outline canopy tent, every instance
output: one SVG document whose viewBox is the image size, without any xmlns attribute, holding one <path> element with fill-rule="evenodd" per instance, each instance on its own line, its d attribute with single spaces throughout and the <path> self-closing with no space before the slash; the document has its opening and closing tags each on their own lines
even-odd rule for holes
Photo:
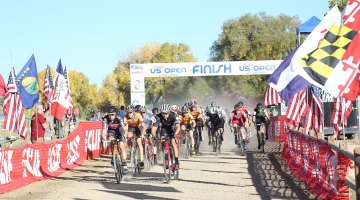
<svg viewBox="0 0 360 200">
<path fill-rule="evenodd" d="M 296 29 L 296 32 L 298 36 L 298 44 L 299 46 L 301 42 L 300 41 L 300 34 L 308 34 L 312 32 L 315 27 L 319 24 L 321 20 L 314 16 L 312 17 L 302 24 Z"/>
</svg>

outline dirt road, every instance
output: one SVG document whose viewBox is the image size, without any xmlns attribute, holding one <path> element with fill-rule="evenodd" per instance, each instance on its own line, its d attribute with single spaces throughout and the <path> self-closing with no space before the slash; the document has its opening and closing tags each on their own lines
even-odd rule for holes
<svg viewBox="0 0 360 200">
<path fill-rule="evenodd" d="M 0 199 L 14 199 L 18 200 L 29 199 L 33 200 L 38 199 L 44 199 L 48 200 L 59 199 L 63 200 L 72 199 L 76 200 L 95 199 L 184 199 L 287 199 L 312 199 L 314 197 L 306 191 L 304 185 L 293 181 L 291 176 L 284 168 L 278 152 L 279 148 L 278 144 L 270 142 L 266 144 L 266 154 L 260 153 L 256 148 L 256 143 L 254 135 L 250 144 L 250 152 L 245 156 L 240 156 L 237 149 L 233 143 L 233 135 L 228 135 L 224 141 L 222 154 L 218 156 L 214 155 L 209 146 L 204 142 L 201 149 L 202 155 L 187 159 L 181 158 L 180 180 L 176 181 L 174 180 L 169 183 L 164 182 L 162 167 L 157 166 L 134 177 L 130 174 L 125 176 L 125 181 L 120 184 L 116 184 L 108 156 L 104 156 L 98 159 L 87 161 L 81 166 L 65 173 L 59 177 L 49 180 L 37 182 L 9 193 L 0 195 Z"/>
</svg>

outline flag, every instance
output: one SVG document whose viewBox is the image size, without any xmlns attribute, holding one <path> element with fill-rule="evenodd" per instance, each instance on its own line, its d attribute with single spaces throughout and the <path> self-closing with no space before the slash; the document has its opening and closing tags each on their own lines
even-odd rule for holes
<svg viewBox="0 0 360 200">
<path fill-rule="evenodd" d="M 290 53 L 280 65 L 267 80 L 270 86 L 274 88 L 279 91 L 279 95 L 284 101 L 289 102 L 292 96 L 293 96 L 297 93 L 298 93 L 305 88 L 309 87 L 311 84 L 308 82 L 289 67 L 290 64 L 292 59 L 298 48 L 295 49 L 295 50 Z"/>
<path fill-rule="evenodd" d="M 66 80 L 64 74 L 63 68 L 61 62 L 61 60 L 59 60 L 54 79 L 54 86 L 55 90 L 51 105 L 51 114 L 57 119 L 61 120 L 61 118 L 65 115 L 67 111 L 70 106 L 70 102 L 68 93 L 68 89 Z"/>
<path fill-rule="evenodd" d="M 12 68 L 9 78 L 6 92 L 4 102 L 3 101 L 4 121 L 3 128 L 10 131 L 14 132 L 18 132 L 20 136 L 23 140 L 27 138 L 26 125 L 25 117 L 24 108 L 21 101 L 21 95 L 18 94 L 18 89 L 15 82 L 15 75 L 14 68 Z"/>
<path fill-rule="evenodd" d="M 308 104 L 309 108 L 306 116 L 305 127 L 305 133 L 307 133 L 311 130 L 313 130 L 317 133 L 325 131 L 324 130 L 324 119 L 323 115 L 322 102 L 320 98 L 320 90 L 319 88 L 315 86 L 311 86 L 311 91 L 309 95 Z"/>
<path fill-rule="evenodd" d="M 316 49 L 320 40 L 323 39 L 324 35 L 334 22 L 341 14 L 337 7 L 338 6 L 334 6 L 327 14 L 324 18 L 299 47 L 295 50 L 286 58 L 269 78 L 268 81 L 271 86 L 278 91 L 280 96 L 282 97 L 284 101 L 289 102 L 292 96 L 311 85 L 307 80 L 300 76 L 299 71 L 301 67 L 298 65 L 302 64 L 299 61 L 301 57 L 310 53 Z"/>
<path fill-rule="evenodd" d="M 304 116 L 307 109 L 306 98 L 306 89 L 305 89 L 294 95 L 291 99 L 286 112 L 286 117 L 288 121 L 292 122 L 295 127 L 299 127 L 299 125 L 301 122 Z"/>
<path fill-rule="evenodd" d="M 334 99 L 334 104 L 331 118 L 331 122 L 334 126 L 334 132 L 337 133 L 338 138 L 341 134 L 342 127 L 347 125 L 347 119 L 350 114 L 352 111 L 352 102 L 341 97 L 338 97 Z"/>
<path fill-rule="evenodd" d="M 4 96 L 6 92 L 6 86 L 3 78 L 1 74 L 0 75 L 0 97 Z"/>
<path fill-rule="evenodd" d="M 276 90 L 270 86 L 269 86 L 266 91 L 265 96 L 265 98 L 263 104 L 266 106 L 276 104 L 283 102 L 283 101 Z"/>
<path fill-rule="evenodd" d="M 67 70 L 66 66 L 65 65 L 64 73 L 65 77 L 68 90 L 68 95 L 70 103 L 70 105 L 67 111 L 67 117 L 68 121 L 70 124 L 73 123 L 73 103 L 71 93 L 70 87 L 70 83 Z"/>
<path fill-rule="evenodd" d="M 359 89 L 360 85 L 359 78 L 360 50 L 359 52 L 360 41 L 360 37 L 359 33 L 360 29 L 360 2 L 357 0 L 349 0 L 342 14 L 329 29 L 324 38 L 313 52 L 305 55 L 299 60 L 301 64 L 298 68 L 300 75 L 312 84 L 317 86 L 334 96 L 334 97 L 341 96 L 351 101 L 355 100 L 359 93 Z"/>
<path fill-rule="evenodd" d="M 38 101 L 39 99 L 38 78 L 38 74 L 34 55 L 32 55 L 28 61 L 16 77 L 16 82 L 18 89 L 18 91 L 22 99 L 22 103 L 24 107 L 24 108 L 28 109 L 33 107 Z"/>
<path fill-rule="evenodd" d="M 44 84 L 43 97 L 45 101 L 49 103 L 50 101 L 51 103 L 51 97 L 53 97 L 54 87 L 52 78 L 50 68 L 51 67 L 47 66 L 45 77 Z"/>
</svg>

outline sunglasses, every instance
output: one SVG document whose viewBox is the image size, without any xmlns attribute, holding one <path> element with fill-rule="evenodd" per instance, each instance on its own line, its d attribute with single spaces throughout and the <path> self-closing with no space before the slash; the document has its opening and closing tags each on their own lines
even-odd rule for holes
<svg viewBox="0 0 360 200">
<path fill-rule="evenodd" d="M 168 113 L 162 112 L 164 113 L 161 114 L 166 115 L 170 114 Z"/>
<path fill-rule="evenodd" d="M 115 116 L 115 114 L 111 113 L 113 114 L 109 114 L 109 116 Z"/>
<path fill-rule="evenodd" d="M 132 114 L 134 112 L 128 112 L 128 114 Z"/>
</svg>

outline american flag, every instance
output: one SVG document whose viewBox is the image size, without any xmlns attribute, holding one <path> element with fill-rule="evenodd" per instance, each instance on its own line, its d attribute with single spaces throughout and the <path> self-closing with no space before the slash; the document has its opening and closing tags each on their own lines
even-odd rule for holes
<svg viewBox="0 0 360 200">
<path fill-rule="evenodd" d="M 14 68 L 12 68 L 10 74 L 8 82 L 7 89 L 5 96 L 4 103 L 3 101 L 4 121 L 3 128 L 10 131 L 15 132 L 19 131 L 18 132 L 21 138 L 25 139 L 27 138 L 26 125 L 25 117 L 24 108 L 22 104 L 21 97 L 18 93 L 18 91 L 17 87 L 15 83 L 15 75 Z"/>
<path fill-rule="evenodd" d="M 317 133 L 325 131 L 324 130 L 324 120 L 322 106 L 322 102 L 320 98 L 320 90 L 319 88 L 315 86 L 311 86 L 311 92 L 310 92 L 308 101 L 309 109 L 307 113 L 305 124 L 305 133 L 307 133 L 311 130 L 313 130 Z"/>
<path fill-rule="evenodd" d="M 70 102 L 70 106 L 67 111 L 67 118 L 69 123 L 71 124 L 73 121 L 73 103 L 71 95 L 70 86 L 70 84 L 67 70 L 66 65 L 64 71 L 64 76 L 66 80 L 68 91 L 68 97 Z"/>
<path fill-rule="evenodd" d="M 306 96 L 306 89 L 305 89 L 294 95 L 291 99 L 287 109 L 286 116 L 288 120 L 289 121 L 293 122 L 295 127 L 299 127 L 300 123 L 304 116 L 306 109 L 307 111 Z"/>
<path fill-rule="evenodd" d="M 52 77 L 50 72 L 50 68 L 51 67 L 47 66 L 45 77 L 44 86 L 43 97 L 46 102 L 49 103 L 51 102 L 51 99 L 53 95 L 54 91 L 54 87 Z"/>
<path fill-rule="evenodd" d="M 263 104 L 266 106 L 276 104 L 283 102 L 282 98 L 279 95 L 277 91 L 273 88 L 269 86 L 266 91 L 265 96 L 265 98 Z"/>
<path fill-rule="evenodd" d="M 342 131 L 343 126 L 347 125 L 347 119 L 351 112 L 352 112 L 353 106 L 352 108 L 352 103 L 351 101 L 339 96 L 340 97 L 338 97 L 334 99 L 334 104 L 331 118 L 331 122 L 334 126 L 334 133 L 337 133 L 338 138 L 341 134 L 341 129 Z"/>
</svg>

